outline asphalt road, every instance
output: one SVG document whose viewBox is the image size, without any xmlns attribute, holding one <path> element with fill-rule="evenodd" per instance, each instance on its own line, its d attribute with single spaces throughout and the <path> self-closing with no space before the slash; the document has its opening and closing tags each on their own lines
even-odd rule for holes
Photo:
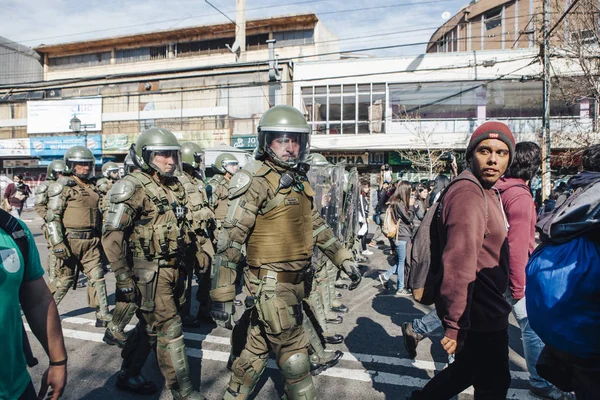
<svg viewBox="0 0 600 400">
<path fill-rule="evenodd" d="M 387 249 L 380 240 L 378 248 L 369 248 L 375 253 L 360 265 L 365 279 L 355 291 L 342 290 L 344 303 L 350 308 L 341 325 L 333 325 L 333 330 L 345 336 L 345 344 L 329 345 L 330 349 L 343 350 L 345 355 L 337 366 L 326 371 L 314 379 L 319 398 L 325 400 L 356 399 L 405 399 L 416 388 L 421 387 L 438 371 L 444 367 L 447 358 L 439 342 L 440 336 L 420 342 L 416 361 L 409 359 L 403 345 L 400 323 L 418 317 L 428 312 L 428 308 L 416 303 L 409 297 L 400 298 L 383 292 L 377 276 L 392 263 L 393 259 L 383 253 Z M 118 347 L 105 345 L 102 341 L 104 329 L 94 327 L 95 317 L 92 309 L 88 308 L 85 288 L 69 292 L 59 307 L 69 360 L 68 368 L 69 380 L 63 399 L 111 400 L 126 399 L 172 399 L 167 389 L 154 396 L 137 396 L 115 389 L 116 374 L 122 361 Z M 210 325 L 184 330 L 193 384 L 210 400 L 220 399 L 226 387 L 230 374 L 226 367 L 229 350 L 229 331 Z M 520 333 L 515 321 L 511 316 L 510 337 L 510 365 L 512 380 L 508 398 L 529 399 L 527 378 Z M 255 399 L 279 399 L 283 393 L 282 380 L 272 359 L 255 391 Z M 33 211 L 25 211 L 22 217 L 34 234 L 44 268 L 46 264 L 47 247 L 40 229 L 42 221 Z M 29 332 L 33 350 L 41 364 L 29 370 L 37 388 L 48 359 L 34 336 Z M 144 368 L 144 376 L 165 387 L 155 358 L 151 354 Z M 114 306 L 115 275 L 108 273 L 109 305 Z M 472 387 L 458 397 L 462 399 L 472 399 Z"/>
</svg>

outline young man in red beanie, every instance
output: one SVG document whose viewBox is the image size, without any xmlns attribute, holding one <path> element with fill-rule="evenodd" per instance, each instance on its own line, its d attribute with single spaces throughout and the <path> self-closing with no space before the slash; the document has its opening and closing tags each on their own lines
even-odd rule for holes
<svg viewBox="0 0 600 400">
<path fill-rule="evenodd" d="M 466 153 L 469 169 L 460 174 L 456 179 L 462 179 L 451 186 L 442 201 L 441 231 L 445 244 L 442 254 L 443 276 L 436 304 L 437 311 L 446 332 L 441 342 L 448 354 L 455 354 L 455 362 L 439 373 L 422 390 L 413 392 L 412 399 L 449 399 L 473 385 L 476 399 L 505 399 L 510 383 L 510 375 L 508 361 L 508 318 L 511 308 L 504 296 L 508 283 L 508 269 L 507 224 L 498 194 L 492 187 L 505 172 L 514 157 L 515 141 L 511 131 L 505 124 L 493 121 L 484 123 L 472 135 Z"/>
</svg>

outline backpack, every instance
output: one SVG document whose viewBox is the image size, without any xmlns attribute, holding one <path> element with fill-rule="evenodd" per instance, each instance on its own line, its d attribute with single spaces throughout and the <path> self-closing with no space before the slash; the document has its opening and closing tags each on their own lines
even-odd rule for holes
<svg viewBox="0 0 600 400">
<path fill-rule="evenodd" d="M 396 238 L 398 234 L 398 228 L 397 221 L 395 221 L 393 213 L 393 206 L 390 204 L 386 210 L 384 219 L 382 227 L 382 231 L 384 235 L 388 238 Z"/>
<path fill-rule="evenodd" d="M 443 200 L 449 188 L 454 184 L 460 181 L 467 180 L 477 185 L 482 192 L 485 201 L 486 221 L 488 216 L 488 206 L 486 194 L 479 181 L 473 175 L 458 175 L 442 192 L 438 199 L 426 213 L 413 239 L 409 258 L 407 258 L 408 268 L 408 285 L 412 290 L 413 298 L 418 302 L 425 305 L 433 304 L 438 294 L 443 275 L 442 256 L 445 244 L 444 234 L 442 233 L 441 218 L 443 207 Z"/>
<path fill-rule="evenodd" d="M 583 234 L 589 233 L 600 230 L 600 179 L 595 179 L 590 183 L 583 187 L 578 188 L 568 197 L 553 211 L 542 215 L 536 226 L 536 228 L 540 234 L 540 238 L 543 242 L 564 243 Z"/>
<path fill-rule="evenodd" d="M 16 243 L 21 254 L 23 258 L 25 266 L 28 264 L 28 239 L 24 229 L 19 222 L 17 218 L 14 217 L 9 213 L 1 209 L 0 210 L 0 228 L 10 235 Z"/>
<path fill-rule="evenodd" d="M 583 358 L 600 357 L 600 341 L 597 334 L 600 329 L 600 301 L 600 285 L 600 243 L 593 241 L 590 236 L 581 235 L 564 243 L 545 243 L 538 247 L 531 256 L 526 268 L 526 305 L 530 325 L 544 343 L 564 352 Z"/>
</svg>

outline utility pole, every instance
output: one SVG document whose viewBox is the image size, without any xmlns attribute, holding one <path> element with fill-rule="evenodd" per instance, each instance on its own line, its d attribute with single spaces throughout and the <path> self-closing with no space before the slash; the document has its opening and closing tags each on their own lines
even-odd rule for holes
<svg viewBox="0 0 600 400">
<path fill-rule="evenodd" d="M 246 19 L 245 15 L 246 7 L 246 0 L 236 0 L 236 36 L 235 40 L 239 46 L 240 51 L 238 59 L 239 62 L 246 62 Z"/>
<path fill-rule="evenodd" d="M 543 7 L 543 30 L 541 47 L 541 51 L 543 59 L 543 106 L 542 129 L 542 152 L 543 156 L 542 171 L 542 200 L 546 200 L 550 196 L 551 184 L 551 143 L 550 120 L 550 91 L 551 87 L 550 76 L 550 62 L 549 57 L 550 37 L 549 33 L 550 27 L 550 0 L 544 0 Z"/>
</svg>

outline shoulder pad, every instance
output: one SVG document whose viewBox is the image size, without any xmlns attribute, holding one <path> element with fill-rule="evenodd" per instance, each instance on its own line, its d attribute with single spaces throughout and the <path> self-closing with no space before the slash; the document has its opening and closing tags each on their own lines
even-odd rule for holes
<svg viewBox="0 0 600 400">
<path fill-rule="evenodd" d="M 229 199 L 233 199 L 240 196 L 246 192 L 250 186 L 252 179 L 252 175 L 245 170 L 241 170 L 234 174 L 229 183 L 229 187 L 228 191 Z"/>
<path fill-rule="evenodd" d="M 136 190 L 136 184 L 128 179 L 122 179 L 115 183 L 110 190 L 107 196 L 110 202 L 114 204 L 125 202 L 133 196 Z"/>
<path fill-rule="evenodd" d="M 218 185 L 221 181 L 222 175 L 215 175 L 208 180 L 207 184 L 213 186 L 218 186 Z"/>
<path fill-rule="evenodd" d="M 35 192 L 37 194 L 42 194 L 46 192 L 49 188 L 50 182 L 43 182 L 36 187 Z"/>
<path fill-rule="evenodd" d="M 271 168 L 261 161 L 257 160 L 254 160 L 246 164 L 242 170 L 245 171 L 249 172 L 252 176 L 265 176 L 271 169 Z"/>
<path fill-rule="evenodd" d="M 76 181 L 70 177 L 66 176 L 61 176 L 56 182 L 61 184 L 64 186 L 72 187 L 77 185 Z"/>
<path fill-rule="evenodd" d="M 62 191 L 64 187 L 64 185 L 59 181 L 53 183 L 49 186 L 48 193 L 49 196 L 52 197 L 59 195 Z"/>
</svg>

